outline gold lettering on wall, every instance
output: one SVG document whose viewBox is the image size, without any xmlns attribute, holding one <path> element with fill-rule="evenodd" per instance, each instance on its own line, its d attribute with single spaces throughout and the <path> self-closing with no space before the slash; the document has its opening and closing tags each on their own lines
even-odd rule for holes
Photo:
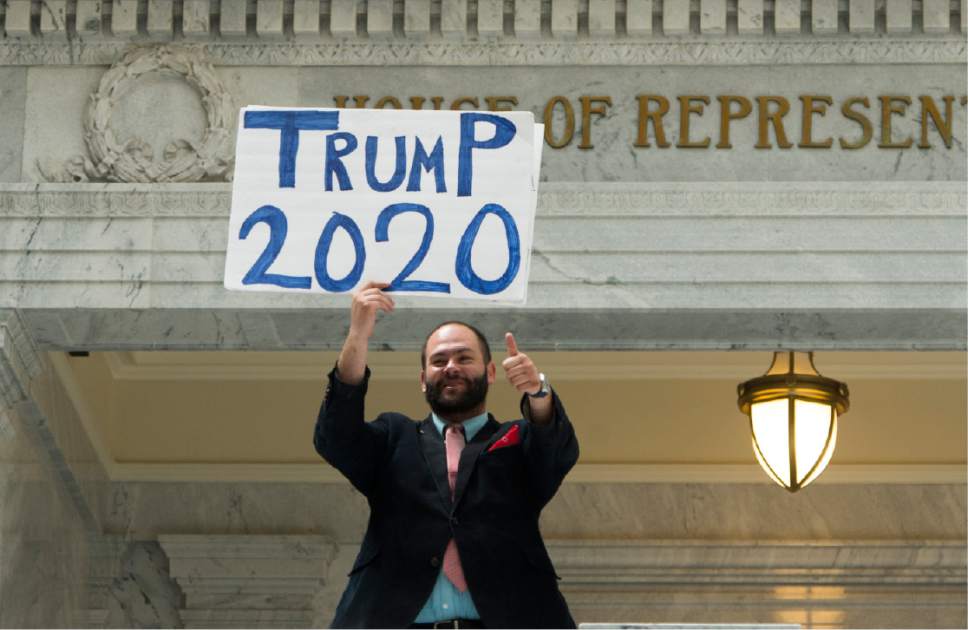
<svg viewBox="0 0 968 630">
<path fill-rule="evenodd" d="M 375 103 L 374 108 L 377 109 L 384 109 L 387 105 L 391 105 L 395 109 L 402 109 L 402 106 L 400 102 L 396 97 L 390 96 L 384 96 Z"/>
<path fill-rule="evenodd" d="M 544 109 L 543 115 L 544 133 L 545 142 L 552 148 L 562 148 L 568 145 L 574 136 L 575 122 L 574 110 L 569 100 L 566 97 L 558 95 L 551 98 L 547 103 Z M 560 138 L 555 139 L 554 135 L 553 122 L 554 109 L 560 104 L 562 106 L 565 118 L 565 127 Z"/>
<path fill-rule="evenodd" d="M 813 115 L 817 114 L 821 117 L 826 115 L 827 107 L 833 105 L 833 100 L 831 96 L 804 95 L 799 97 L 802 103 L 801 142 L 797 145 L 802 148 L 831 148 L 833 141 L 830 137 L 820 141 L 814 141 L 812 138 Z"/>
<path fill-rule="evenodd" d="M 693 142 L 689 140 L 690 114 L 696 114 L 702 116 L 704 109 L 704 105 L 708 105 L 710 101 L 709 97 L 705 96 L 684 95 L 678 97 L 680 109 L 679 140 L 676 145 L 677 148 L 707 148 L 710 144 L 710 138 L 707 137 L 702 140 L 697 142 Z"/>
<path fill-rule="evenodd" d="M 892 118 L 893 114 L 898 114 L 903 115 L 906 111 L 907 106 L 911 104 L 911 98 L 907 96 L 880 96 L 881 108 L 881 140 L 877 147 L 884 148 L 907 148 L 911 146 L 913 142 L 913 138 L 909 136 L 904 140 L 900 142 L 894 142 L 892 138 Z"/>
<path fill-rule="evenodd" d="M 858 150 L 871 145 L 877 120 L 870 107 L 880 105 L 880 137 L 876 147 L 882 149 L 907 149 L 916 145 L 920 149 L 931 149 L 937 146 L 964 151 L 962 116 L 968 104 L 968 95 L 945 94 L 853 96 L 840 102 L 828 94 L 798 94 L 800 111 L 789 118 L 799 123 L 799 143 L 790 142 L 785 125 L 786 117 L 798 103 L 779 94 L 750 97 L 736 94 L 682 94 L 671 98 L 660 94 L 642 93 L 635 96 L 637 108 L 636 131 L 632 147 L 669 149 L 673 145 L 667 135 L 666 121 L 671 130 L 678 121 L 678 133 L 674 147 L 683 149 L 710 148 L 717 114 L 706 114 L 714 98 L 719 105 L 717 149 L 733 149 L 732 133 L 742 120 L 746 132 L 755 124 L 755 148 L 769 150 L 776 148 L 830 149 L 835 145 L 844 150 Z M 571 145 L 577 130 L 576 116 L 580 115 L 580 139 L 577 149 L 593 150 L 592 128 L 599 124 L 616 125 L 611 116 L 613 106 L 622 108 L 611 95 L 579 95 L 577 105 L 566 95 L 554 95 L 543 104 L 544 140 L 550 148 L 561 149 Z M 367 95 L 333 95 L 336 108 L 404 109 L 406 102 L 413 109 L 480 110 L 483 104 L 488 111 L 499 112 L 533 108 L 513 94 L 445 97 L 440 95 L 426 96 Z M 909 131 L 905 138 L 893 127 L 904 124 Z M 832 112 L 839 112 L 840 117 L 827 116 Z M 667 120 L 673 106 L 678 108 Z M 931 140 L 932 132 L 941 142 Z"/>
<path fill-rule="evenodd" d="M 945 95 L 943 99 L 945 106 L 945 115 L 943 120 L 933 99 L 929 96 L 919 96 L 922 108 L 921 125 L 921 139 L 918 147 L 924 149 L 932 147 L 928 142 L 928 125 L 927 120 L 930 115 L 935 127 L 941 136 L 946 148 L 951 148 L 952 138 L 953 106 L 954 97 Z"/>
<path fill-rule="evenodd" d="M 861 127 L 862 132 L 859 140 L 855 142 L 849 142 L 843 137 L 839 137 L 839 143 L 841 148 L 851 150 L 859 149 L 865 146 L 871 141 L 873 133 L 873 127 L 869 118 L 864 114 L 853 109 L 853 105 L 860 104 L 869 110 L 870 104 L 868 97 L 854 97 L 846 100 L 842 106 L 841 111 L 843 116 L 858 123 Z"/>
<path fill-rule="evenodd" d="M 730 125 L 732 121 L 742 119 L 748 116 L 752 110 L 752 104 L 746 97 L 735 95 L 721 95 L 716 98 L 719 101 L 721 110 L 720 121 L 720 139 L 716 146 L 717 149 L 725 149 L 732 148 L 730 141 Z M 732 111 L 732 103 L 737 103 L 739 107 L 738 111 Z"/>
<path fill-rule="evenodd" d="M 581 142 L 578 146 L 579 149 L 589 149 L 593 148 L 591 141 L 591 115 L 593 114 L 599 117 L 605 116 L 605 107 L 609 107 L 613 104 L 610 96 L 580 96 L 582 115 L 582 127 Z"/>
<path fill-rule="evenodd" d="M 768 124 L 772 123 L 779 148 L 787 149 L 793 146 L 787 139 L 783 125 L 782 118 L 789 112 L 789 102 L 786 98 L 778 96 L 757 96 L 758 112 L 758 141 L 754 148 L 761 149 L 771 149 L 772 145 L 769 140 Z M 777 104 L 777 109 L 771 112 L 769 107 L 771 103 Z"/>
<path fill-rule="evenodd" d="M 648 125 L 651 121 L 657 146 L 661 148 L 668 148 L 671 144 L 666 140 L 662 122 L 662 118 L 669 110 L 669 100 L 661 95 L 644 94 L 636 96 L 638 103 L 638 132 L 635 147 L 650 147 L 651 145 L 648 141 Z M 651 109 L 649 103 L 653 102 L 658 105 L 657 109 Z"/>
</svg>

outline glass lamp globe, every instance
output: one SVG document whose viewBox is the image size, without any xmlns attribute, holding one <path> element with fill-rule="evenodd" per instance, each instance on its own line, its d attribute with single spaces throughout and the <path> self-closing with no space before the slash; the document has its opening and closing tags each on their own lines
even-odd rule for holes
<svg viewBox="0 0 968 630">
<path fill-rule="evenodd" d="M 749 417 L 754 453 L 759 463 L 773 481 L 791 492 L 795 492 L 811 483 L 824 471 L 832 456 L 836 443 L 838 418 L 849 409 L 849 394 L 846 384 L 820 375 L 814 366 L 812 352 L 775 352 L 771 366 L 764 375 L 738 385 L 738 404 L 741 411 Z"/>
</svg>

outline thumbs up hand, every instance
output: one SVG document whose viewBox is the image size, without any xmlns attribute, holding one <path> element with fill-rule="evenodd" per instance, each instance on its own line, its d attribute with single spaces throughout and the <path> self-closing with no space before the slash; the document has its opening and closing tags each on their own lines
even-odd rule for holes
<svg viewBox="0 0 968 630">
<path fill-rule="evenodd" d="M 518 350 L 518 346 L 512 333 L 506 332 L 505 337 L 508 357 L 501 364 L 510 383 L 518 392 L 532 394 L 537 393 L 541 386 L 539 372 L 530 358 Z"/>
</svg>

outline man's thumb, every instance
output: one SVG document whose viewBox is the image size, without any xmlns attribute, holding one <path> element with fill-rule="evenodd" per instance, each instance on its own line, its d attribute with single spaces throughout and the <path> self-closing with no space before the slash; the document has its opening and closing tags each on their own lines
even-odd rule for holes
<svg viewBox="0 0 968 630">
<path fill-rule="evenodd" d="M 508 332 L 505 334 L 505 338 L 507 350 L 509 356 L 514 356 L 518 354 L 518 350 L 516 342 L 512 333 Z"/>
</svg>

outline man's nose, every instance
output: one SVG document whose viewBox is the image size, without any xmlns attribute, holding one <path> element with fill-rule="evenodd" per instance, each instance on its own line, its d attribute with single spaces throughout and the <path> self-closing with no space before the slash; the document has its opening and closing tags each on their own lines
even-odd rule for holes
<svg viewBox="0 0 968 630">
<path fill-rule="evenodd" d="M 459 367 L 456 360 L 449 360 L 445 368 L 445 375 L 449 376 L 459 374 Z"/>
</svg>

